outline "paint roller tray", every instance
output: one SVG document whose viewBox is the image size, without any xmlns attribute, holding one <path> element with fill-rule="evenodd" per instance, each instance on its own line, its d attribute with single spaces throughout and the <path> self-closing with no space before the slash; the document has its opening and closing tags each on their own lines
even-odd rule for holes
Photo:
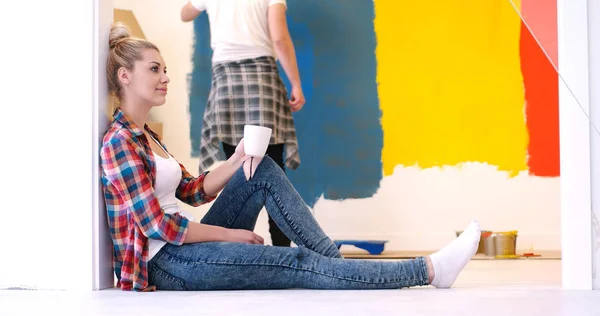
<svg viewBox="0 0 600 316">
<path fill-rule="evenodd" d="M 333 240 L 334 243 L 339 250 L 342 245 L 350 245 L 365 250 L 372 255 L 378 255 L 382 253 L 384 249 L 385 244 L 389 240 Z"/>
</svg>

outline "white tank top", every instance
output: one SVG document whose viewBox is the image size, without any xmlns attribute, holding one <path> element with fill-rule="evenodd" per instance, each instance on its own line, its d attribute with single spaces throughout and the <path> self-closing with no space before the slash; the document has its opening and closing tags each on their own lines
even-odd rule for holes
<svg viewBox="0 0 600 316">
<path fill-rule="evenodd" d="M 176 160 L 171 156 L 164 158 L 153 152 L 156 165 L 155 194 L 161 207 L 165 213 L 172 214 L 178 212 L 189 220 L 194 221 L 194 217 L 189 213 L 178 206 L 176 195 L 176 190 L 181 180 L 182 172 L 180 166 Z M 149 260 L 153 258 L 166 243 L 163 240 L 149 239 Z"/>
</svg>

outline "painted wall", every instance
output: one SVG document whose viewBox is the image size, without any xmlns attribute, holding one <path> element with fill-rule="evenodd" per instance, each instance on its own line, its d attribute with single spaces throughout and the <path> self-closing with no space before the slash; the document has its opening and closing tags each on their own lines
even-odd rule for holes
<svg viewBox="0 0 600 316">
<path fill-rule="evenodd" d="M 435 4 L 379 1 L 325 2 L 308 0 L 289 3 L 289 25 L 296 44 L 307 101 L 305 109 L 296 115 L 303 165 L 289 176 L 312 207 L 319 221 L 333 238 L 390 238 L 389 249 L 435 249 L 454 238 L 454 230 L 461 229 L 470 218 L 478 218 L 485 229 L 498 230 L 520 230 L 520 248 L 559 249 L 559 190 L 557 86 L 556 74 L 509 2 L 500 0 L 487 3 Z M 154 118 L 163 120 L 165 139 L 171 151 L 193 172 L 197 169 L 197 153 L 202 110 L 208 92 L 210 51 L 206 18 L 187 24 L 178 21 L 180 7 L 185 1 L 162 2 L 153 0 L 143 6 L 135 1 L 116 0 L 115 7 L 133 10 L 147 37 L 158 44 L 167 62 L 172 81 L 167 104 L 153 112 Z M 256 229 L 263 235 L 268 235 L 264 217 Z M 201 217 L 206 207 L 191 210 Z"/>
</svg>

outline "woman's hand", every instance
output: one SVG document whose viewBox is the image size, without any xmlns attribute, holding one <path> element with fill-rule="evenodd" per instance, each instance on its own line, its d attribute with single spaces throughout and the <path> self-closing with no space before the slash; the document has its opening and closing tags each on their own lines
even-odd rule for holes
<svg viewBox="0 0 600 316">
<path fill-rule="evenodd" d="M 242 138 L 236 148 L 235 152 L 230 159 L 236 161 L 240 161 L 243 166 L 245 176 L 247 180 L 251 179 L 256 172 L 257 167 L 262 162 L 263 157 L 253 157 L 245 154 L 244 139 Z M 251 163 L 246 163 L 249 159 Z"/>
<path fill-rule="evenodd" d="M 293 86 L 292 89 L 291 94 L 291 98 L 289 101 L 290 106 L 292 110 L 292 112 L 296 112 L 301 110 L 305 103 L 305 99 L 301 86 Z"/>
<path fill-rule="evenodd" d="M 233 158 L 237 161 L 243 162 L 251 158 L 252 157 L 245 154 L 244 142 L 244 138 L 242 138 L 236 147 L 234 154 L 235 157 L 231 157 Z"/>
<path fill-rule="evenodd" d="M 233 242 L 253 244 L 264 244 L 264 239 L 260 236 L 251 231 L 242 229 L 226 229 L 225 236 L 225 241 L 229 242 Z"/>
<path fill-rule="evenodd" d="M 204 191 L 208 196 L 215 196 L 222 190 L 236 172 L 243 164 L 247 160 L 251 158 L 245 154 L 243 138 L 238 145 L 233 155 L 225 162 L 206 175 L 203 185 Z"/>
</svg>

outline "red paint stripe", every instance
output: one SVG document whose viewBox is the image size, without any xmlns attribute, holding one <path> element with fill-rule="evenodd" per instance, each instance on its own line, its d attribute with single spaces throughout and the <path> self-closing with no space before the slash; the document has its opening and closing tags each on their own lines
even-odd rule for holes
<svg viewBox="0 0 600 316">
<path fill-rule="evenodd" d="M 526 107 L 526 122 L 529 133 L 528 158 L 529 173 L 536 176 L 555 177 L 560 175 L 558 95 L 558 74 L 527 27 L 521 22 L 520 56 L 521 60 L 521 68 L 524 80 Z"/>
</svg>

